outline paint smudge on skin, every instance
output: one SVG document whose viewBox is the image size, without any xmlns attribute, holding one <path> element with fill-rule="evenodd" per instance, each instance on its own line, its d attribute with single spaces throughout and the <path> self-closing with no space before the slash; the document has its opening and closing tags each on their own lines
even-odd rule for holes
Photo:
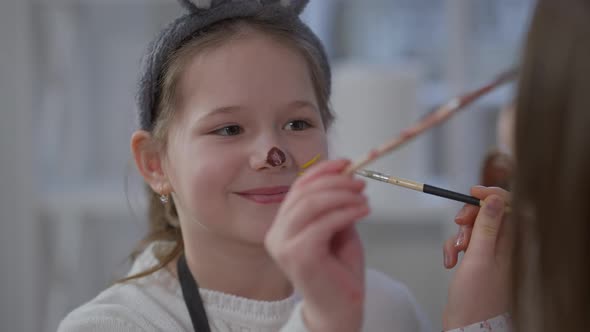
<svg viewBox="0 0 590 332">
<path fill-rule="evenodd" d="M 301 171 L 298 174 L 298 175 L 302 175 L 304 169 L 308 168 L 312 165 L 318 161 L 321 156 L 321 154 L 317 154 L 317 155 L 312 158 L 312 159 L 305 163 L 300 167 L 303 170 Z"/>
</svg>

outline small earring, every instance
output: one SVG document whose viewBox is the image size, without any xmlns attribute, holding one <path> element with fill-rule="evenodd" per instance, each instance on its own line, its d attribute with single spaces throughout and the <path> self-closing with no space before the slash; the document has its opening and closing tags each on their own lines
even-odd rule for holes
<svg viewBox="0 0 590 332">
<path fill-rule="evenodd" d="M 169 202 L 169 198 L 168 195 L 164 194 L 160 194 L 159 198 L 162 204 L 167 204 Z"/>
</svg>

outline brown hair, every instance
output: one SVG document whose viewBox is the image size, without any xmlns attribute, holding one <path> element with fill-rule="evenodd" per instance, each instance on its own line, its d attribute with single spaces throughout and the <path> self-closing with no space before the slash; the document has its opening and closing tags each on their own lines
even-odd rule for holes
<svg viewBox="0 0 590 332">
<path fill-rule="evenodd" d="M 516 107 L 516 151 L 513 225 L 515 233 L 513 284 L 515 331 L 583 331 L 590 326 L 590 228 L 590 2 L 583 0 L 558 1 L 552 0 L 539 0 L 527 39 L 521 70 Z"/>
<path fill-rule="evenodd" d="M 178 94 L 178 85 L 183 70 L 194 57 L 214 48 L 222 45 L 235 38 L 244 36 L 253 33 L 261 33 L 286 46 L 291 48 L 304 57 L 308 65 L 310 75 L 318 103 L 323 124 L 327 130 L 334 118 L 329 106 L 330 83 L 329 72 L 325 71 L 321 64 L 320 51 L 309 38 L 309 34 L 301 33 L 295 24 L 289 20 L 260 16 L 225 20 L 211 26 L 188 41 L 168 59 L 161 81 L 161 88 L 162 92 L 157 104 L 155 125 L 152 134 L 154 142 L 163 152 L 166 148 L 168 131 L 175 116 L 180 102 Z M 122 282 L 143 277 L 164 268 L 183 252 L 182 232 L 179 226 L 178 217 L 172 196 L 167 204 L 163 205 L 160 201 L 158 195 L 147 188 L 149 198 L 149 227 L 148 234 L 140 243 L 130 256 L 133 261 L 150 243 L 158 241 L 170 241 L 175 244 L 164 252 L 155 252 L 159 263 L 147 270 L 120 280 Z"/>
<path fill-rule="evenodd" d="M 511 172 L 513 167 L 511 157 L 507 154 L 502 152 L 498 149 L 494 148 L 488 152 L 483 161 L 480 173 L 480 184 L 487 187 L 499 187 L 506 190 L 510 190 L 510 186 Z"/>
</svg>

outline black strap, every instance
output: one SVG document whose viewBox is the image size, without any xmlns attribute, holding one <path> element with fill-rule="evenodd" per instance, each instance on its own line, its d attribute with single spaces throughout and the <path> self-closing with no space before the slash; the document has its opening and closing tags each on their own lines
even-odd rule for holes
<svg viewBox="0 0 590 332">
<path fill-rule="evenodd" d="M 187 307 L 195 332 L 210 332 L 210 328 L 204 306 L 200 294 L 197 282 L 191 273 L 187 265 L 186 260 L 184 255 L 180 255 L 177 264 L 177 269 L 178 277 L 181 287 L 185 303 Z"/>
</svg>

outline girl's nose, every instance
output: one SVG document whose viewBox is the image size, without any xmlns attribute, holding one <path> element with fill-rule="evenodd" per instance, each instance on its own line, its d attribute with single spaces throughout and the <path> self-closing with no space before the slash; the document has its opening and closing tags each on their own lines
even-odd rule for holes
<svg viewBox="0 0 590 332">
<path fill-rule="evenodd" d="M 251 163 L 252 167 L 256 170 L 273 169 L 280 169 L 287 168 L 289 163 L 289 159 L 288 154 L 278 147 L 274 146 L 269 149 L 262 149 L 262 151 L 258 152 L 253 155 L 251 159 Z"/>
<path fill-rule="evenodd" d="M 286 156 L 284 152 L 278 148 L 274 147 L 269 150 L 269 151 L 266 158 L 267 164 L 268 164 L 273 167 L 278 167 L 282 165 L 286 162 Z"/>
</svg>

